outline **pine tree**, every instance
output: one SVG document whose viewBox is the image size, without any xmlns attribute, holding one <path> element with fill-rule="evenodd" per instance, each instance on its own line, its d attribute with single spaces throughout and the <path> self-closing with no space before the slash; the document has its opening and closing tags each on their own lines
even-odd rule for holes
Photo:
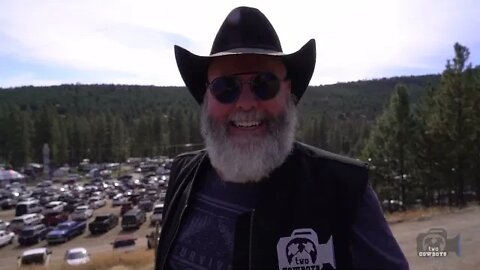
<svg viewBox="0 0 480 270">
<path fill-rule="evenodd" d="M 427 206 L 434 204 L 434 199 L 435 191 L 444 188 L 439 180 L 441 176 L 441 159 L 442 155 L 439 150 L 438 143 L 439 145 L 438 137 L 433 136 L 432 130 L 429 128 L 428 124 L 434 116 L 432 111 L 435 107 L 435 102 L 434 97 L 437 90 L 432 86 L 428 84 L 426 94 L 419 103 L 414 113 L 415 130 L 413 130 L 412 143 L 412 156 L 413 160 L 412 164 L 412 174 L 421 190 L 422 190 L 423 203 Z"/>
<path fill-rule="evenodd" d="M 57 117 L 53 115 L 49 120 L 49 138 L 50 140 L 48 144 L 50 148 L 51 159 L 55 165 L 60 166 L 61 166 L 63 161 L 61 156 L 60 149 L 60 144 L 61 138 L 62 136 L 58 117 Z"/>
<path fill-rule="evenodd" d="M 464 192 L 465 182 L 465 177 L 468 172 L 468 160 L 470 148 L 469 145 L 470 139 L 474 132 L 473 122 L 475 117 L 472 108 L 472 102 L 474 99 L 472 88 L 473 79 L 471 65 L 467 63 L 469 56 L 469 49 L 457 43 L 454 45 L 455 53 L 455 57 L 447 62 L 446 68 L 442 75 L 440 87 L 438 92 L 435 98 L 436 102 L 436 106 L 434 110 L 436 117 L 432 118 L 429 124 L 433 135 L 442 140 L 440 146 L 443 153 L 443 162 L 447 169 L 450 169 L 450 175 L 445 171 L 444 178 L 456 195 L 456 206 L 465 206 Z"/>
<path fill-rule="evenodd" d="M 373 128 L 372 132 L 363 151 L 362 156 L 365 159 L 371 161 L 376 168 L 376 176 L 381 178 L 385 181 L 384 185 L 394 187 L 393 190 L 386 189 L 387 196 L 394 196 L 399 192 L 400 194 L 399 199 L 402 203 L 403 208 L 408 202 L 406 195 L 406 191 L 411 173 L 408 168 L 411 158 L 410 137 L 412 133 L 413 123 L 410 107 L 409 98 L 406 86 L 402 85 L 397 85 L 391 98 L 389 105 L 380 117 Z"/>
</svg>

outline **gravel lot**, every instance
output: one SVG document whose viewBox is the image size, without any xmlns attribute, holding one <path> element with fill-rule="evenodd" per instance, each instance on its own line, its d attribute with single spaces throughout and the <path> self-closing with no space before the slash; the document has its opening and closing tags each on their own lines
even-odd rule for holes
<svg viewBox="0 0 480 270">
<path fill-rule="evenodd" d="M 480 207 L 476 206 L 467 208 L 455 213 L 444 214 L 423 219 L 422 221 L 411 221 L 393 224 L 391 225 L 391 229 L 405 254 L 410 264 L 410 268 L 414 270 L 453 270 L 460 269 L 471 270 L 480 269 L 480 256 L 478 256 L 480 247 Z M 443 258 L 432 258 L 418 257 L 416 239 L 419 233 L 425 233 L 432 228 L 443 228 L 447 230 L 448 238 L 452 238 L 459 234 L 461 235 L 461 257 L 453 253 Z M 122 234 L 120 224 L 117 227 L 105 234 L 98 236 L 91 236 L 88 231 L 66 243 L 49 247 L 53 250 L 52 261 L 62 260 L 64 254 L 67 249 L 75 247 L 85 247 L 94 257 L 97 252 L 108 252 L 112 250 L 110 243 L 117 235 Z M 26 247 L 19 247 L 16 241 L 11 245 L 6 246 L 0 249 L 0 270 L 17 268 L 17 257 Z M 146 234 L 154 229 L 147 220 L 140 229 L 131 233 L 137 236 L 139 240 L 137 243 L 138 249 L 146 249 Z M 95 214 L 110 212 L 118 214 L 121 209 L 107 206 L 96 210 Z M 14 215 L 14 210 L 0 211 L 0 219 L 7 220 L 11 220 Z M 46 242 L 42 241 L 41 243 L 27 248 L 41 247 L 46 246 Z"/>
<path fill-rule="evenodd" d="M 476 206 L 472 206 L 455 213 L 445 214 L 432 217 L 422 221 L 413 221 L 391 225 L 391 229 L 405 254 L 412 270 L 476 270 L 480 269 L 480 207 Z M 416 239 L 419 233 L 425 233 L 432 228 L 444 228 L 447 232 L 447 238 L 452 238 L 460 234 L 461 242 L 461 255 L 458 256 L 454 253 L 450 254 L 446 257 L 418 257 Z"/>
<path fill-rule="evenodd" d="M 76 247 L 85 247 L 94 257 L 97 252 L 106 252 L 114 250 L 110 244 L 118 234 L 134 234 L 138 238 L 137 245 L 137 249 L 146 249 L 147 244 L 145 236 L 155 228 L 150 226 L 150 219 L 151 211 L 147 215 L 147 221 L 138 230 L 126 232 L 122 232 L 120 222 L 115 228 L 104 234 L 92 236 L 87 229 L 83 235 L 78 236 L 71 240 L 62 244 L 50 246 L 44 241 L 34 245 L 26 247 L 19 246 L 15 238 L 13 244 L 0 248 L 0 270 L 17 269 L 17 258 L 24 250 L 39 247 L 48 247 L 53 251 L 52 256 L 52 261 L 62 260 L 65 253 L 68 249 Z M 112 208 L 110 205 L 111 201 L 109 199 L 107 206 L 95 210 L 94 216 L 101 213 L 114 213 L 119 215 L 120 211 L 119 207 Z M 0 219 L 8 221 L 12 220 L 14 217 L 14 210 L 9 210 L 7 211 L 0 211 Z M 87 221 L 89 222 L 93 221 L 93 217 Z"/>
</svg>

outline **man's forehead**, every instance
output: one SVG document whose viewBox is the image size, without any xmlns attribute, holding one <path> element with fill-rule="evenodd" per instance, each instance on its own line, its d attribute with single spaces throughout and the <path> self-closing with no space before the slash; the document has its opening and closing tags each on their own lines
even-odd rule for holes
<svg viewBox="0 0 480 270">
<path fill-rule="evenodd" d="M 280 57 L 272 56 L 261 55 L 245 54 L 240 55 L 232 55 L 220 57 L 213 59 L 209 66 L 209 73 L 216 73 L 220 72 L 225 73 L 233 73 L 253 71 L 269 71 L 282 74 L 286 73 L 286 68 Z"/>
</svg>

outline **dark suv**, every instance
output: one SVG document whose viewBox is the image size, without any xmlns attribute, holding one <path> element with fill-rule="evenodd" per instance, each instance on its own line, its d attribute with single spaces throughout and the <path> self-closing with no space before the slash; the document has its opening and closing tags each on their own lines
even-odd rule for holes
<svg viewBox="0 0 480 270">
<path fill-rule="evenodd" d="M 140 209 L 133 209 L 129 211 L 122 217 L 122 223 L 121 221 L 122 229 L 125 230 L 134 229 L 138 229 L 146 220 L 146 215 L 144 211 Z"/>
<path fill-rule="evenodd" d="M 19 234 L 18 239 L 19 244 L 22 245 L 29 245 L 38 243 L 41 240 L 45 239 L 46 235 L 48 231 L 47 227 L 43 224 L 38 224 L 36 225 L 28 226 L 22 229 Z"/>
<path fill-rule="evenodd" d="M 91 233 L 91 234 L 104 233 L 117 226 L 119 220 L 117 216 L 111 213 L 109 214 L 105 214 L 97 216 L 93 222 L 91 222 L 88 226 Z"/>
</svg>

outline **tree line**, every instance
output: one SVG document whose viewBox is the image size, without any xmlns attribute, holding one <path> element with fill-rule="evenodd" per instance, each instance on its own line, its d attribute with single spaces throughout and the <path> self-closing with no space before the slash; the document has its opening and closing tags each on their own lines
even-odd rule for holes
<svg viewBox="0 0 480 270">
<path fill-rule="evenodd" d="M 42 162 L 42 150 L 45 143 L 49 145 L 51 163 L 58 167 L 65 163 L 76 164 L 87 157 L 95 162 L 104 162 L 123 161 L 128 157 L 134 156 L 175 155 L 181 152 L 202 147 L 202 141 L 199 131 L 199 107 L 184 87 L 170 87 L 115 85 L 93 85 L 72 84 L 58 86 L 38 87 L 28 86 L 4 89 L 0 89 L 0 163 L 6 163 L 18 168 L 29 162 Z M 378 80 L 343 83 L 334 85 L 310 87 L 298 105 L 300 122 L 297 137 L 301 140 L 331 151 L 352 156 L 358 156 L 369 130 L 375 119 L 387 102 L 394 85 L 400 82 L 410 86 L 413 96 L 419 96 L 429 81 L 435 82 L 438 76 L 429 76 L 386 78 Z"/>
<path fill-rule="evenodd" d="M 455 57 L 448 61 L 437 85 L 428 85 L 424 94 L 414 107 L 411 102 L 407 85 L 398 84 L 395 88 L 388 105 L 373 126 L 361 154 L 362 159 L 370 161 L 372 176 L 372 184 L 382 197 L 402 202 L 403 209 L 418 201 L 426 205 L 442 203 L 459 206 L 464 206 L 467 200 L 476 198 L 480 203 L 480 67 L 474 68 L 468 61 L 470 53 L 468 48 L 457 43 L 454 46 Z"/>
<path fill-rule="evenodd" d="M 478 68 L 473 68 L 468 62 L 469 50 L 460 44 L 455 44 L 455 57 L 448 61 L 444 71 L 438 75 L 412 76 L 376 79 L 321 86 L 310 86 L 298 106 L 299 112 L 298 139 L 330 151 L 370 161 L 372 184 L 382 198 L 397 199 L 407 206 L 419 200 L 428 205 L 436 203 L 445 195 L 451 204 L 464 205 L 466 198 L 462 195 L 474 190 L 480 195 L 479 163 L 479 81 Z M 175 155 L 181 152 L 202 148 L 202 141 L 199 131 L 199 107 L 184 87 L 169 87 L 126 85 L 98 85 L 66 84 L 64 85 L 40 87 L 28 86 L 0 89 L 0 163 L 6 163 L 18 168 L 30 162 L 42 162 L 42 148 L 47 143 L 50 149 L 50 158 L 53 165 L 60 166 L 65 163 L 76 165 L 85 157 L 95 162 L 119 162 L 133 156 Z"/>
</svg>

